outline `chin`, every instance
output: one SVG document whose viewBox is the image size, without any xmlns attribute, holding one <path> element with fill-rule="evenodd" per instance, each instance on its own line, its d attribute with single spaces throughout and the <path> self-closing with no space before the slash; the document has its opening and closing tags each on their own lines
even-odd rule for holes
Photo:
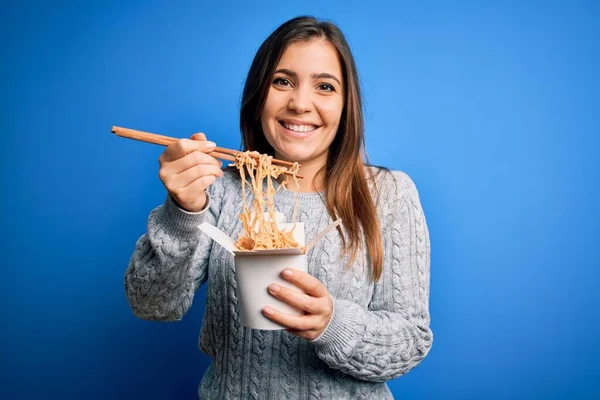
<svg viewBox="0 0 600 400">
<path fill-rule="evenodd" d="M 292 162 L 298 162 L 302 165 L 302 162 L 310 159 L 314 157 L 314 152 L 311 150 L 294 148 L 296 149 L 286 149 L 284 148 L 280 150 L 282 151 L 276 150 L 283 158 Z"/>
</svg>

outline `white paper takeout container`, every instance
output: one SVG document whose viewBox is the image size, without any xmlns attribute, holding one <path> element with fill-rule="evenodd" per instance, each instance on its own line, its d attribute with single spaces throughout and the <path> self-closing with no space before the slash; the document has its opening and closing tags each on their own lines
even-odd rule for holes
<svg viewBox="0 0 600 400">
<path fill-rule="evenodd" d="M 284 268 L 294 268 L 307 273 L 306 253 L 328 233 L 342 222 L 339 218 L 316 235 L 309 243 L 305 245 L 304 223 L 296 223 L 293 233 L 295 239 L 301 246 L 297 248 L 287 248 L 272 250 L 241 251 L 236 248 L 235 240 L 216 227 L 205 222 L 197 227 L 234 256 L 237 291 L 242 325 L 249 328 L 265 330 L 280 330 L 286 328 L 264 317 L 262 312 L 263 308 L 268 305 L 282 312 L 293 315 L 302 315 L 304 312 L 277 299 L 268 293 L 268 286 L 273 283 L 296 290 L 300 290 L 294 285 L 282 279 L 280 275 Z M 294 227 L 294 223 L 285 223 L 279 222 L 280 229 L 288 230 Z"/>
</svg>

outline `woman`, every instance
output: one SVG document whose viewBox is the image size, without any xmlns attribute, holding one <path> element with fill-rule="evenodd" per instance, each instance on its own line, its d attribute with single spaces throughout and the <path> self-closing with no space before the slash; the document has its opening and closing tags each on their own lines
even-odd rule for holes
<svg viewBox="0 0 600 400">
<path fill-rule="evenodd" d="M 164 204 L 151 212 L 147 233 L 139 239 L 125 277 L 126 292 L 134 313 L 143 319 L 178 320 L 186 313 L 199 286 L 208 281 L 207 300 L 199 347 L 213 359 L 199 387 L 199 398 L 275 398 L 380 399 L 393 397 L 385 382 L 406 373 L 426 356 L 433 342 L 428 307 L 429 285 L 429 235 L 415 185 L 405 173 L 365 166 L 361 96 L 355 64 L 345 37 L 335 25 L 302 16 L 284 23 L 268 37 L 257 52 L 247 78 L 241 106 L 241 126 L 244 148 L 302 164 L 300 186 L 287 185 L 298 193 L 299 221 L 304 222 L 308 239 L 331 223 L 333 216 L 342 218 L 344 228 L 320 241 L 307 255 L 309 273 L 287 270 L 281 275 L 307 294 L 272 285 L 268 288 L 272 295 L 307 312 L 303 316 L 290 316 L 266 306 L 264 315 L 289 329 L 276 332 L 245 329 L 240 323 L 232 256 L 196 228 L 204 220 L 236 238 L 243 227 L 238 219 L 242 204 L 240 177 L 236 172 L 222 170 L 220 162 L 207 155 L 215 146 L 201 134 L 171 144 L 160 157 L 160 177 L 169 194 Z M 275 199 L 278 210 L 291 217 L 295 199 L 294 192 L 280 191 Z"/>
</svg>

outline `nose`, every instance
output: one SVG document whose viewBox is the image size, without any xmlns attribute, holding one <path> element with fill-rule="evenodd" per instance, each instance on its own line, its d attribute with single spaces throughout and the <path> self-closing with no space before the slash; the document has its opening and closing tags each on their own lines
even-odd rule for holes
<svg viewBox="0 0 600 400">
<path fill-rule="evenodd" d="M 305 113 L 311 110 L 312 104 L 312 100 L 310 90 L 305 88 L 299 87 L 292 91 L 289 101 L 288 106 L 289 109 L 294 111 L 299 114 Z"/>
</svg>

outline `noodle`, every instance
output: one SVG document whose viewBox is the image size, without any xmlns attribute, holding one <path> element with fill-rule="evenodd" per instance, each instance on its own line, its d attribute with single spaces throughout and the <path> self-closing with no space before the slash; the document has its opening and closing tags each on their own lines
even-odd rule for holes
<svg viewBox="0 0 600 400">
<path fill-rule="evenodd" d="M 277 179 L 282 173 L 289 172 L 298 186 L 297 175 L 300 164 L 294 163 L 293 167 L 289 168 L 278 166 L 271 163 L 273 157 L 255 152 L 243 152 L 235 155 L 235 164 L 241 176 L 243 207 L 239 217 L 243 225 L 243 230 L 235 244 L 239 250 L 253 250 L 276 249 L 292 247 L 299 247 L 293 236 L 293 230 L 283 231 L 279 229 L 275 216 L 274 196 L 280 190 L 287 190 L 285 180 L 276 191 L 273 184 L 273 178 Z M 249 207 L 246 194 L 246 185 L 249 185 L 254 198 Z M 295 221 L 298 207 L 297 192 L 294 196 L 295 203 L 292 220 L 295 228 Z M 266 179 L 266 192 L 262 191 Z M 265 208 L 268 216 L 265 218 Z"/>
</svg>

